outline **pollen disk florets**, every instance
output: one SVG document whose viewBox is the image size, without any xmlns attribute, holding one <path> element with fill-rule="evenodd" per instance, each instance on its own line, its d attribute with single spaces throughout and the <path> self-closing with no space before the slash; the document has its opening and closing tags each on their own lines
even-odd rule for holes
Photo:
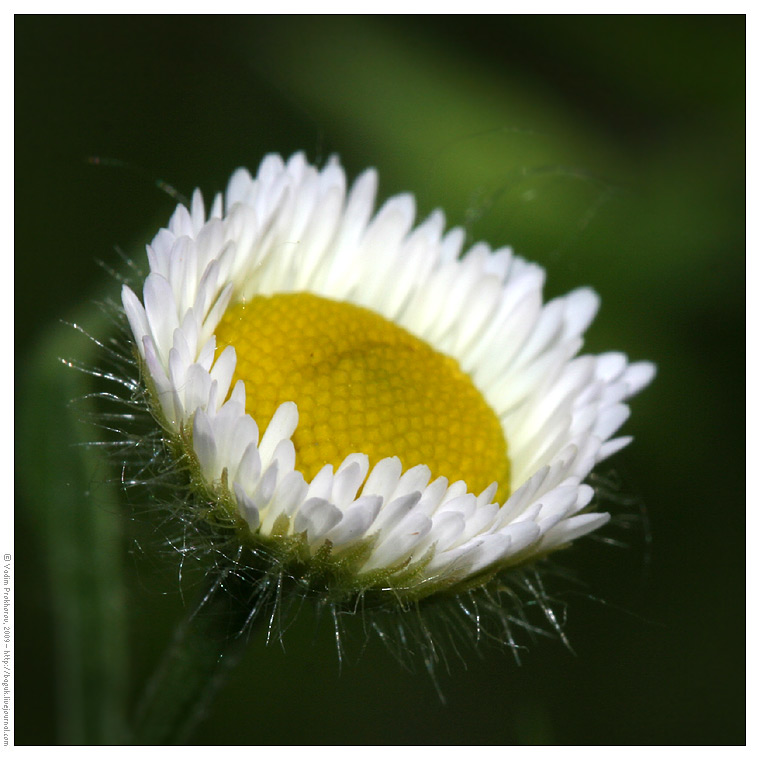
<svg viewBox="0 0 760 760">
<path fill-rule="evenodd" d="M 603 525 L 610 516 L 589 509 L 594 491 L 583 482 L 595 464 L 626 445 L 629 437 L 612 438 L 629 414 L 624 401 L 651 381 L 655 368 L 647 362 L 630 364 L 622 353 L 579 357 L 583 332 L 596 314 L 598 297 L 584 288 L 543 304 L 543 270 L 502 248 L 494 251 L 481 242 L 463 253 L 464 232 L 458 227 L 444 234 L 444 217 L 438 210 L 414 229 L 415 201 L 408 194 L 392 198 L 373 216 L 377 178 L 373 169 L 363 173 L 347 193 L 345 174 L 335 159 L 320 171 L 298 153 L 285 162 L 273 154 L 264 159 L 255 178 L 242 169 L 233 174 L 224 197 L 217 195 L 208 214 L 198 190 L 189 209 L 181 205 L 148 247 L 149 269 L 141 301 L 127 285 L 121 293 L 157 418 L 175 449 L 185 454 L 192 483 L 235 528 L 240 539 L 284 566 L 315 567 L 324 592 L 343 596 L 374 590 L 404 600 L 478 584 L 501 570 L 539 557 Z"/>
</svg>

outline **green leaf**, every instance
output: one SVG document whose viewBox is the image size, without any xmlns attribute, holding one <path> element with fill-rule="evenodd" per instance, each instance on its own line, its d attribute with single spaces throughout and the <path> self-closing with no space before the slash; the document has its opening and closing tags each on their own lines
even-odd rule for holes
<svg viewBox="0 0 760 760">
<path fill-rule="evenodd" d="M 52 599 L 58 711 L 58 741 L 63 744 L 93 745 L 122 743 L 125 733 L 127 678 L 127 634 L 122 571 L 123 550 L 119 496 L 108 461 L 96 446 L 89 445 L 99 434 L 85 419 L 95 411 L 96 398 L 86 396 L 93 390 L 93 377 L 64 364 L 62 359 L 97 366 L 99 346 L 72 326 L 61 324 L 48 329 L 23 370 L 19 387 L 23 389 L 17 420 L 19 485 L 25 490 L 26 507 L 16 519 L 29 521 L 44 551 Z M 105 317 L 94 306 L 81 319 L 96 335 L 105 333 Z"/>
</svg>

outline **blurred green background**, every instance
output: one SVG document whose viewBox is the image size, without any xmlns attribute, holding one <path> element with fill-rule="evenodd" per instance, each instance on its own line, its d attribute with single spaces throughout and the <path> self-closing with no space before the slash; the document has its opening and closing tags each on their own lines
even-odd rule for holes
<svg viewBox="0 0 760 760">
<path fill-rule="evenodd" d="M 16 743 L 37 745 L 77 740 L 73 651 L 92 634 L 61 629 L 71 611 L 69 573 L 101 576 L 89 557 L 114 553 L 126 577 L 126 590 L 113 599 L 104 661 L 131 704 L 194 594 L 179 595 L 176 561 L 157 555 L 163 531 L 149 515 L 131 513 L 103 481 L 108 467 L 71 444 L 88 435 L 54 394 L 40 399 L 39 373 L 64 394 L 84 381 L 59 370 L 55 356 L 81 347 L 56 320 L 89 318 L 100 329 L 87 304 L 119 290 L 96 261 L 122 268 L 117 249 L 137 257 L 176 204 L 157 182 L 188 195 L 196 185 L 211 195 L 239 164 L 255 169 L 264 152 L 305 150 L 313 162 L 338 152 L 351 177 L 370 164 L 380 169 L 380 198 L 408 189 L 417 195 L 420 219 L 440 205 L 450 224 L 466 224 L 471 239 L 509 245 L 548 269 L 548 297 L 588 283 L 600 293 L 603 307 L 585 345 L 592 352 L 614 349 L 657 362 L 660 375 L 638 399 L 625 429 L 636 442 L 599 470 L 618 492 L 609 507 L 642 516 L 623 536 L 627 549 L 586 540 L 564 554 L 561 562 L 589 585 L 568 592 L 567 634 L 576 654 L 551 639 L 527 639 L 519 668 L 509 652 L 486 646 L 438 673 L 447 704 L 442 705 L 423 669 L 404 671 L 376 641 L 339 669 L 327 621 L 316 627 L 307 613 L 286 633 L 285 646 L 265 646 L 259 634 L 191 740 L 199 743 L 274 744 L 744 743 L 744 515 L 745 17 L 502 17 L 451 18 L 17 17 L 15 102 L 17 495 L 16 500 Z M 118 659 L 121 639 L 129 643 L 129 661 Z M 81 555 L 65 541 L 85 536 Z M 80 526 L 89 504 L 95 504 L 95 518 Z"/>
</svg>

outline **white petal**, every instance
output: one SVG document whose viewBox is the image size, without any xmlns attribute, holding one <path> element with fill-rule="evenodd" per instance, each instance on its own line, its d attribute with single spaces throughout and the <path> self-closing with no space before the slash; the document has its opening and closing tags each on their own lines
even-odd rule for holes
<svg viewBox="0 0 760 760">
<path fill-rule="evenodd" d="M 278 407 L 265 431 L 260 444 L 260 454 L 263 462 L 267 464 L 270 462 L 275 449 L 281 440 L 290 438 L 297 427 L 298 421 L 298 413 L 296 405 L 291 402 L 285 402 Z"/>
<path fill-rule="evenodd" d="M 379 496 L 362 496 L 346 509 L 341 521 L 324 537 L 338 547 L 344 545 L 364 536 L 376 518 L 383 502 Z"/>
<path fill-rule="evenodd" d="M 142 338 L 150 333 L 147 318 L 143 307 L 139 300 L 130 288 L 125 285 L 122 288 L 122 302 L 132 331 L 137 341 L 137 344 L 142 354 Z"/>
<path fill-rule="evenodd" d="M 315 498 L 310 498 L 301 506 L 296 515 L 294 525 L 294 532 L 298 534 L 306 531 L 310 541 L 315 541 L 324 535 L 340 521 L 342 514 L 335 506 L 323 499 Z"/>
<path fill-rule="evenodd" d="M 259 512 L 252 499 L 249 498 L 242 487 L 238 483 L 234 483 L 234 490 L 241 514 L 248 524 L 251 531 L 255 531 L 259 526 L 260 523 Z"/>
<path fill-rule="evenodd" d="M 569 518 L 562 522 L 543 537 L 538 546 L 538 551 L 543 552 L 571 542 L 577 538 L 597 529 L 609 521 L 611 515 L 604 513 L 586 513 Z"/>
<path fill-rule="evenodd" d="M 410 558 L 415 546 L 421 542 L 431 529 L 432 522 L 428 516 L 416 511 L 411 511 L 393 527 L 375 547 L 372 557 L 363 567 L 363 571 L 369 571 L 381 567 L 387 567 Z"/>
<path fill-rule="evenodd" d="M 372 470 L 362 491 L 362 495 L 378 495 L 385 501 L 389 500 L 391 495 L 397 487 L 402 470 L 401 460 L 396 457 L 390 457 L 379 461 Z"/>
</svg>

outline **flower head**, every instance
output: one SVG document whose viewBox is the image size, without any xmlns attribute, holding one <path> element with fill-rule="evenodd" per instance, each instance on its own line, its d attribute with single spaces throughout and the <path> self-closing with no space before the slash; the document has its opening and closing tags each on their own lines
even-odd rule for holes
<svg viewBox="0 0 760 760">
<path fill-rule="evenodd" d="M 233 175 L 224 196 L 216 196 L 208 214 L 197 190 L 188 209 L 181 205 L 148 247 L 150 271 L 144 283 L 142 301 L 125 285 L 122 297 L 152 401 L 154 415 L 181 456 L 189 460 L 192 483 L 233 526 L 242 542 L 264 551 L 283 567 L 308 568 L 326 593 L 342 599 L 374 591 L 410 600 L 483 583 L 499 571 L 538 558 L 606 524 L 609 515 L 589 509 L 594 491 L 584 481 L 597 463 L 627 445 L 628 437 L 613 437 L 630 413 L 624 401 L 651 381 L 655 370 L 650 363 L 630 363 L 621 353 L 579 356 L 583 333 L 597 311 L 599 298 L 585 287 L 545 304 L 542 299 L 543 270 L 503 248 L 493 251 L 481 242 L 463 253 L 464 233 L 459 227 L 444 233 L 444 215 L 437 211 L 415 229 L 415 200 L 408 194 L 392 198 L 373 216 L 377 178 L 373 169 L 363 173 L 348 192 L 344 172 L 335 159 L 320 171 L 298 153 L 285 162 L 277 155 L 266 156 L 255 178 L 242 168 Z"/>
</svg>

